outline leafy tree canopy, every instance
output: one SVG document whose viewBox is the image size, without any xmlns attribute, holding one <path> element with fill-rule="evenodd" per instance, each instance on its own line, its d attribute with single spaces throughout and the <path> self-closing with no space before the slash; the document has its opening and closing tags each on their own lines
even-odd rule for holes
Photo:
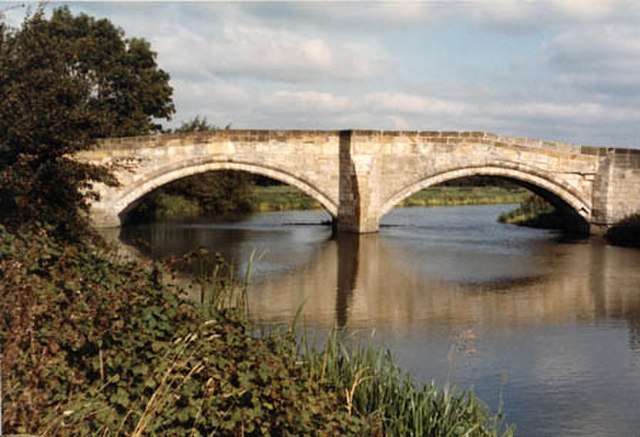
<svg viewBox="0 0 640 437">
<path fill-rule="evenodd" d="M 87 209 L 87 197 L 91 198 L 91 183 L 96 181 L 109 182 L 108 173 L 103 169 L 71 160 L 69 154 L 92 147 L 96 138 L 144 134 L 161 129 L 155 120 L 159 118 L 169 118 L 174 111 L 168 74 L 156 66 L 154 53 L 144 39 L 126 39 L 123 32 L 106 19 L 96 19 L 83 14 L 74 17 L 66 6 L 54 10 L 48 20 L 42 7 L 26 18 L 20 28 L 12 29 L 0 20 L 0 219 L 10 226 L 15 227 L 37 221 L 52 224 L 58 233 L 71 236 L 83 228 L 84 219 L 78 211 Z"/>
</svg>

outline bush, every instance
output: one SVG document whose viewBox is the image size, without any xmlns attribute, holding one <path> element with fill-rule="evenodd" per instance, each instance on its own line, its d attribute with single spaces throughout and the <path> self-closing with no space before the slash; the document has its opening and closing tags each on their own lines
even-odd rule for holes
<svg viewBox="0 0 640 437">
<path fill-rule="evenodd" d="M 181 435 L 193 431 L 200 434 L 308 434 L 317 431 L 326 434 L 355 433 L 364 426 L 360 418 L 348 415 L 342 407 L 341 394 L 314 382 L 305 366 L 295 358 L 295 342 L 292 337 L 254 338 L 244 316 L 236 310 L 205 311 L 179 298 L 175 291 L 163 285 L 160 270 L 115 260 L 100 250 L 84 245 L 64 245 L 50 239 L 46 231 L 31 235 L 12 235 L 0 226 L 0 310 L 3 386 L 3 430 L 10 433 L 67 434 L 81 435 L 108 433 Z"/>
<path fill-rule="evenodd" d="M 614 225 L 606 232 L 605 237 L 611 244 L 630 247 L 640 247 L 640 213 L 636 213 L 625 218 Z"/>
</svg>

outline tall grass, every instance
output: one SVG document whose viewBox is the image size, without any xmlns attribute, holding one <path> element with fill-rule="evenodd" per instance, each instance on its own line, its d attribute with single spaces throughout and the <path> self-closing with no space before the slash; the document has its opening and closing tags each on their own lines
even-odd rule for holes
<svg viewBox="0 0 640 437">
<path fill-rule="evenodd" d="M 471 391 L 460 391 L 446 386 L 439 388 L 434 383 L 422 384 L 416 383 L 409 374 L 398 367 L 389 351 L 366 343 L 347 342 L 334 330 L 329 336 L 323 348 L 319 350 L 312 346 L 304 334 L 298 351 L 309 366 L 312 377 L 324 385 L 334 387 L 343 395 L 344 407 L 348 414 L 363 417 L 372 427 L 371 431 L 379 435 L 416 436 L 482 436 L 513 435 L 515 428 L 507 425 L 501 410 L 490 416 L 487 406 L 477 399 Z"/>
<path fill-rule="evenodd" d="M 446 385 L 440 388 L 432 382 L 425 384 L 416 382 L 409 373 L 401 370 L 395 362 L 392 354 L 387 350 L 363 340 L 356 341 L 339 330 L 331 330 L 320 349 L 298 326 L 301 307 L 289 328 L 267 327 L 253 331 L 256 338 L 276 340 L 289 339 L 289 344 L 283 346 L 290 356 L 304 368 L 310 380 L 329 391 L 335 392 L 342 404 L 342 412 L 366 425 L 366 433 L 370 435 L 409 436 L 484 436 L 513 435 L 515 428 L 506 424 L 502 411 L 491 415 L 487 406 L 470 391 L 457 390 Z M 247 318 L 247 288 L 249 272 L 240 288 L 224 285 L 225 281 L 216 280 L 217 269 L 205 281 L 208 285 L 205 302 L 215 312 L 230 305 L 244 308 Z M 243 298 L 237 299 L 239 289 Z"/>
</svg>

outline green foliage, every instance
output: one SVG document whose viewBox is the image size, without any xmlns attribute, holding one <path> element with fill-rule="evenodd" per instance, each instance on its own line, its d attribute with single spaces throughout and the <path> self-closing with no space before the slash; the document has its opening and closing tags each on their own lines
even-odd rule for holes
<svg viewBox="0 0 640 437">
<path fill-rule="evenodd" d="M 485 176 L 470 176 L 461 178 L 449 180 L 442 183 L 441 186 L 452 187 L 498 187 L 508 189 L 517 189 L 520 187 L 511 180 L 503 177 Z"/>
<path fill-rule="evenodd" d="M 247 173 L 231 171 L 217 171 L 177 181 L 166 188 L 166 193 L 179 194 L 197 201 L 204 215 L 242 215 L 251 213 L 253 209 L 251 201 L 253 190 L 253 183 L 251 175 Z"/>
<path fill-rule="evenodd" d="M 85 15 L 74 17 L 67 8 L 55 9 L 49 21 L 45 17 L 43 9 L 39 8 L 36 13 L 26 18 L 20 29 L 12 29 L 0 22 L 0 220 L 12 228 L 34 225 L 36 221 L 53 224 L 57 235 L 70 239 L 76 238 L 86 229 L 84 216 L 79 212 L 87 209 L 87 201 L 94 197 L 91 191 L 91 183 L 98 181 L 114 183 L 105 169 L 71 160 L 70 154 L 92 147 L 97 137 L 146 133 L 158 127 L 153 121 L 154 117 L 168 117 L 173 110 L 168 75 L 156 67 L 153 53 L 145 41 L 136 39 L 124 40 L 122 33 L 107 20 L 96 20 Z"/>
<path fill-rule="evenodd" d="M 640 247 L 640 213 L 636 213 L 625 218 L 614 225 L 606 232 L 605 237 L 612 244 L 620 246 L 635 247 Z"/>
<path fill-rule="evenodd" d="M 145 222 L 157 220 L 176 220 L 192 218 L 200 216 L 202 212 L 198 201 L 180 194 L 170 194 L 163 190 L 157 190 L 150 194 L 135 210 L 130 220 L 134 222 Z"/>
<path fill-rule="evenodd" d="M 156 65 L 156 53 L 152 51 L 148 42 L 139 38 L 126 39 L 122 30 L 116 27 L 108 19 L 96 19 L 85 14 L 73 16 L 67 6 L 54 10 L 50 19 L 46 24 L 48 36 L 58 44 L 58 49 L 67 52 L 73 59 L 75 73 L 90 80 L 91 94 L 86 103 L 90 110 L 99 114 L 104 120 L 102 135 L 106 137 L 138 135 L 160 130 L 161 126 L 155 122 L 154 118 L 169 118 L 175 110 L 171 99 L 172 89 L 169 85 L 169 75 Z"/>
<path fill-rule="evenodd" d="M 502 223 L 515 224 L 525 226 L 547 228 L 557 228 L 561 227 L 561 218 L 556 214 L 553 206 L 540 197 L 535 195 L 530 195 L 520 204 L 518 208 L 508 212 L 502 213 L 499 217 L 498 221 Z"/>
<path fill-rule="evenodd" d="M 0 304 L 0 347 L 3 351 L 2 372 L 4 377 L 3 430 L 12 433 L 91 435 L 97 433 L 182 435 L 192 432 L 198 434 L 354 434 L 365 425 L 358 417 L 350 417 L 342 408 L 342 395 L 312 380 L 306 367 L 295 358 L 295 340 L 290 336 L 254 338 L 245 316 L 232 308 L 206 311 L 181 299 L 163 284 L 161 271 L 114 260 L 90 247 L 55 243 L 43 231 L 38 235 L 13 236 L 0 227 L 0 282 L 2 293 Z"/>
<path fill-rule="evenodd" d="M 172 131 L 175 133 L 204 132 L 214 131 L 220 128 L 208 122 L 206 117 L 195 116 L 193 119 L 184 122 L 177 128 Z M 232 126 L 229 123 L 224 129 L 228 129 Z"/>
<path fill-rule="evenodd" d="M 502 425 L 500 416 L 489 417 L 486 408 L 471 395 L 416 384 L 398 370 L 387 353 L 369 347 L 349 349 L 332 337 L 322 352 L 300 346 L 292 330 L 258 336 L 242 312 L 222 304 L 237 295 L 234 286 L 211 282 L 204 308 L 183 300 L 166 282 L 166 271 L 119 260 L 89 246 L 61 244 L 49 238 L 45 229 L 37 234 L 13 235 L 0 226 L 0 347 L 3 352 L 3 430 L 10 433 L 68 435 L 186 435 L 466 435 L 498 435 Z"/>
<path fill-rule="evenodd" d="M 251 200 L 253 189 L 253 179 L 251 175 L 243 172 L 225 171 L 207 173 L 193 177 L 180 180 L 166 187 L 165 192 L 172 194 L 178 194 L 197 201 L 203 214 L 208 215 L 239 215 L 250 214 L 253 210 Z M 192 120 L 183 122 L 181 126 L 174 131 L 178 133 L 201 132 L 213 131 L 219 129 L 214 125 L 210 124 L 205 117 L 196 116 Z"/>
</svg>

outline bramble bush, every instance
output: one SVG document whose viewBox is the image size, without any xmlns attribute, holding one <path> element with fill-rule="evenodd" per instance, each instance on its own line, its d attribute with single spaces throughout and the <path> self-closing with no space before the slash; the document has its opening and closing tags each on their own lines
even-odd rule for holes
<svg viewBox="0 0 640 437">
<path fill-rule="evenodd" d="M 94 433 L 183 434 L 192 430 L 201 434 L 305 434 L 319 432 L 325 434 L 355 433 L 364 428 L 363 419 L 348 415 L 343 406 L 342 395 L 315 382 L 302 361 L 295 359 L 296 342 L 291 335 L 254 338 L 245 317 L 238 310 L 230 309 L 206 312 L 184 300 L 162 283 L 160 270 L 136 263 L 115 261 L 105 253 L 87 246 L 65 245 L 53 241 L 44 230 L 38 235 L 12 235 L 0 226 L 0 283 L 3 298 L 0 302 L 3 387 L 3 431 L 11 433 L 39 433 L 84 435 Z"/>
</svg>

